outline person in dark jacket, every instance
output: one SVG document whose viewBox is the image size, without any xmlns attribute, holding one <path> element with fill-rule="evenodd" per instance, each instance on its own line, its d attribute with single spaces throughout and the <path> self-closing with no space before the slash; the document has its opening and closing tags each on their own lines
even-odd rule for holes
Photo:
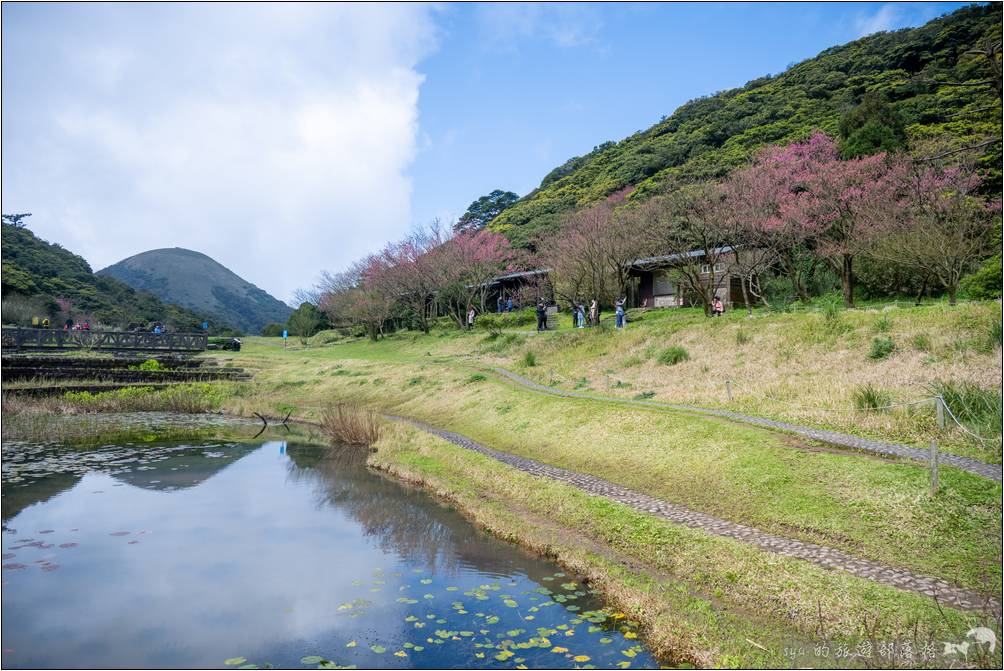
<svg viewBox="0 0 1004 671">
<path fill-rule="evenodd" d="M 543 302 L 539 301 L 536 307 L 537 323 L 537 331 L 540 332 L 547 330 L 546 316 L 546 309 Z"/>
</svg>

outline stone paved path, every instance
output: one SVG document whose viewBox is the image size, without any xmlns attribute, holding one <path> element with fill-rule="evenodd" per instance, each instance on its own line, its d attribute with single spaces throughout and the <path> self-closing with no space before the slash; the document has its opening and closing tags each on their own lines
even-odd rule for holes
<svg viewBox="0 0 1004 671">
<path fill-rule="evenodd" d="M 830 444 L 883 455 L 901 457 L 927 463 L 929 458 L 928 451 L 900 444 L 867 439 L 833 431 L 802 426 L 720 409 L 712 409 L 695 406 L 654 401 L 599 396 L 586 393 L 545 386 L 502 368 L 494 368 L 495 372 L 523 386 L 552 395 L 622 403 L 642 406 L 667 408 L 721 417 L 740 422 L 762 426 L 800 435 Z M 987 463 L 961 456 L 939 453 L 939 464 L 955 467 L 998 482 L 1002 482 L 1002 465 Z"/>
<path fill-rule="evenodd" d="M 389 419 L 406 422 L 463 448 L 480 453 L 525 472 L 569 484 L 589 493 L 605 497 L 646 513 L 652 514 L 682 525 L 749 544 L 771 552 L 808 561 L 829 569 L 841 570 L 882 584 L 936 598 L 940 603 L 966 610 L 982 610 L 986 608 L 999 616 L 1001 612 L 1001 601 L 974 591 L 955 586 L 942 579 L 915 573 L 851 555 L 837 549 L 774 535 L 751 527 L 721 519 L 636 492 L 597 477 L 560 468 L 486 447 L 456 433 L 436 428 L 423 422 L 404 417 L 388 415 Z"/>
</svg>

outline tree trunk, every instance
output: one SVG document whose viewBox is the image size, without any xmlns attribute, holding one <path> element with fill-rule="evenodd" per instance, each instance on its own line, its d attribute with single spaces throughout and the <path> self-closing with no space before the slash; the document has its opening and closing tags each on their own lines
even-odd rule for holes
<svg viewBox="0 0 1004 671">
<path fill-rule="evenodd" d="M 853 295 L 854 289 L 854 281 L 852 261 L 853 257 L 848 254 L 843 254 L 841 261 L 841 279 L 842 283 L 845 308 L 854 308 L 854 299 Z"/>
<path fill-rule="evenodd" d="M 949 301 L 949 305 L 953 306 L 957 304 L 957 299 L 958 283 L 952 283 L 946 287 L 948 294 Z"/>
<path fill-rule="evenodd" d="M 368 326 L 368 332 L 370 340 L 376 342 L 378 339 L 377 328 L 375 324 L 371 323 Z"/>
<path fill-rule="evenodd" d="M 810 303 L 810 297 L 802 279 L 802 275 L 798 269 L 791 250 L 787 250 L 783 256 L 785 269 L 800 301 L 804 304 Z"/>
<path fill-rule="evenodd" d="M 915 303 L 916 306 L 920 306 L 922 303 L 922 298 L 927 289 L 929 278 L 926 274 L 923 279 L 921 287 L 919 291 L 916 296 Z"/>
<path fill-rule="evenodd" d="M 740 279 L 741 279 L 741 288 L 744 304 L 746 308 L 749 315 L 752 315 L 752 306 L 749 299 L 749 295 L 747 289 L 746 275 L 742 275 Z"/>
</svg>

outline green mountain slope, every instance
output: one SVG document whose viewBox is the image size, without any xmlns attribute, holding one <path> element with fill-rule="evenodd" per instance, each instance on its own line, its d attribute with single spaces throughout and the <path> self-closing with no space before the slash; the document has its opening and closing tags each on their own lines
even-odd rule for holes
<svg viewBox="0 0 1004 671">
<path fill-rule="evenodd" d="M 290 307 L 237 275 L 205 254 L 181 248 L 172 248 L 147 251 L 128 258 L 99 271 L 99 275 L 114 277 L 138 289 L 149 291 L 162 299 L 200 311 L 215 315 L 220 319 L 246 332 L 258 334 L 267 323 L 284 323 L 292 311 Z"/>
<path fill-rule="evenodd" d="M 765 76 L 738 88 L 688 102 L 655 125 L 618 142 L 605 142 L 583 157 L 574 157 L 548 174 L 539 187 L 494 219 L 488 228 L 506 233 L 515 244 L 528 246 L 536 236 L 556 227 L 564 214 L 626 188 L 635 187 L 631 199 L 645 198 L 665 187 L 672 179 L 699 180 L 719 177 L 744 162 L 765 144 L 784 144 L 806 138 L 816 128 L 836 136 L 841 115 L 858 104 L 867 92 L 883 94 L 903 119 L 910 142 L 941 136 L 973 144 L 1001 135 L 1000 92 L 992 85 L 944 86 L 930 80 L 973 83 L 992 79 L 989 59 L 964 52 L 1001 40 L 1001 4 L 965 7 L 918 28 L 877 34 L 827 50 L 775 76 Z M 992 189 L 1000 189 L 1001 146 L 1000 141 L 983 149 L 982 164 L 993 172 Z"/>
<path fill-rule="evenodd" d="M 27 297 L 30 307 L 28 315 L 47 316 L 55 323 L 61 309 L 56 300 L 70 301 L 72 315 L 79 318 L 86 317 L 106 325 L 119 327 L 146 326 L 152 322 L 163 322 L 176 330 L 191 331 L 201 330 L 201 324 L 209 317 L 175 305 L 166 303 L 150 293 L 138 290 L 112 277 L 95 275 L 86 260 L 60 246 L 40 239 L 26 228 L 20 228 L 4 223 L 2 227 L 2 288 L 5 323 L 9 322 L 7 305 L 16 301 L 15 296 Z M 209 319 L 215 329 L 226 328 L 225 324 Z"/>
</svg>

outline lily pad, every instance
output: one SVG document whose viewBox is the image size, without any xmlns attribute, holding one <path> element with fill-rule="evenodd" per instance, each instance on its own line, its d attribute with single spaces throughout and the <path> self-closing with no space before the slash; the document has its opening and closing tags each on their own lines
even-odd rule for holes
<svg viewBox="0 0 1004 671">
<path fill-rule="evenodd" d="M 309 655 L 301 658 L 300 662 L 303 664 L 312 665 L 318 664 L 324 660 L 324 658 L 320 656 L 316 655 Z"/>
<path fill-rule="evenodd" d="M 235 657 L 224 660 L 224 664 L 228 666 L 239 666 L 245 664 L 247 661 L 247 659 L 243 657 Z"/>
</svg>

